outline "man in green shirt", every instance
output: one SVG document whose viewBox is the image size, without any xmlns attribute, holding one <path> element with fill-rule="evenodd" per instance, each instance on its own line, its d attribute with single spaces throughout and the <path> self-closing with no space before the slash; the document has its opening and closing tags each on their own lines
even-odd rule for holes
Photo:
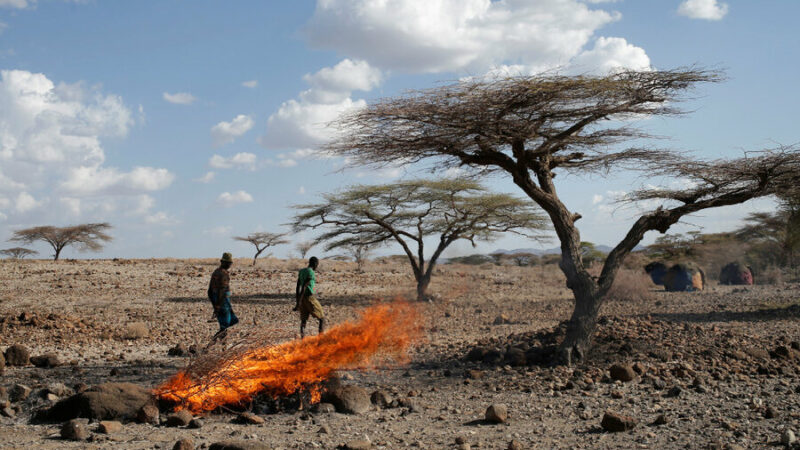
<svg viewBox="0 0 800 450">
<path fill-rule="evenodd" d="M 296 288 L 296 304 L 293 310 L 300 311 L 301 322 L 300 327 L 300 333 L 302 339 L 309 315 L 315 317 L 319 322 L 319 333 L 324 332 L 324 314 L 321 306 L 315 295 L 316 278 L 315 273 L 320 261 L 315 257 L 310 257 L 308 267 L 299 270 Z"/>
</svg>

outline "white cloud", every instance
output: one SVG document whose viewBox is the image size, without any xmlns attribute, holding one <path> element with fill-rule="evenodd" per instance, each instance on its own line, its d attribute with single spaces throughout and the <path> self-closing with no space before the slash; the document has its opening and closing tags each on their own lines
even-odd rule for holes
<svg viewBox="0 0 800 450">
<path fill-rule="evenodd" d="M 306 193 L 306 190 L 304 186 L 300 186 L 296 194 L 303 195 Z"/>
<path fill-rule="evenodd" d="M 26 192 L 20 192 L 16 199 L 15 206 L 15 210 L 19 213 L 24 213 L 32 210 L 36 208 L 39 204 L 33 196 Z"/>
<path fill-rule="evenodd" d="M 313 17 L 306 28 L 309 40 L 317 46 L 336 50 L 350 57 L 361 59 L 381 68 L 411 72 L 483 71 L 511 62 L 540 70 L 565 65 L 584 48 L 598 29 L 620 18 L 620 14 L 597 9 L 577 0 L 543 0 L 534 2 L 525 0 L 432 0 L 422 3 L 416 0 L 389 0 L 378 2 L 359 0 L 319 0 Z"/>
<path fill-rule="evenodd" d="M 234 156 L 227 158 L 216 154 L 212 156 L 208 163 L 210 167 L 218 169 L 230 169 L 234 168 L 251 170 L 255 170 L 257 167 L 257 156 L 254 154 L 245 152 L 241 152 L 234 155 Z"/>
<path fill-rule="evenodd" d="M 211 134 L 214 147 L 219 147 L 231 143 L 236 139 L 244 134 L 252 128 L 254 124 L 254 122 L 251 116 L 239 114 L 232 121 L 228 122 L 222 121 L 211 128 Z"/>
<path fill-rule="evenodd" d="M 206 184 L 209 183 L 214 180 L 215 176 L 215 172 L 211 171 L 209 171 L 201 177 L 199 178 L 194 179 L 193 181 Z"/>
<path fill-rule="evenodd" d="M 151 215 L 147 215 L 144 219 L 144 223 L 151 225 L 175 225 L 179 223 L 179 221 L 171 216 L 164 212 L 158 212 Z"/>
<path fill-rule="evenodd" d="M 256 80 L 248 80 L 250 81 L 245 81 L 241 83 L 242 86 L 248 88 L 256 88 L 258 85 L 258 81 Z"/>
<path fill-rule="evenodd" d="M 0 0 L 0 7 L 12 8 L 23 9 L 29 6 L 31 4 L 36 2 L 32 0 L 30 3 L 26 0 Z"/>
<path fill-rule="evenodd" d="M 267 149 L 304 149 L 313 148 L 331 139 L 335 132 L 327 125 L 345 112 L 366 106 L 365 100 L 354 100 L 350 98 L 353 90 L 369 91 L 379 84 L 382 78 L 381 72 L 363 61 L 354 61 L 346 59 L 331 67 L 324 68 L 313 74 L 304 75 L 304 80 L 310 85 L 310 89 L 302 92 L 297 99 L 288 100 L 282 104 L 278 111 L 269 117 L 266 134 L 259 138 L 259 143 Z"/>
<path fill-rule="evenodd" d="M 646 70 L 650 69 L 650 59 L 642 48 L 629 44 L 625 39 L 616 37 L 601 37 L 596 40 L 593 49 L 584 51 L 572 60 L 570 67 L 570 72 L 591 72 L 603 74 L 621 69 Z"/>
<path fill-rule="evenodd" d="M 196 97 L 189 93 L 180 92 L 172 94 L 165 92 L 163 94 L 163 99 L 170 103 L 177 104 L 185 105 L 189 105 L 196 101 Z"/>
<path fill-rule="evenodd" d="M 2 34 L 5 29 L 6 29 L 8 25 L 6 23 L 2 22 L 0 22 L 0 34 Z"/>
<path fill-rule="evenodd" d="M 230 207 L 234 206 L 238 204 L 247 203 L 253 202 L 253 197 L 248 193 L 242 190 L 240 190 L 233 193 L 225 192 L 221 194 L 217 199 L 217 203 L 221 206 L 226 207 Z"/>
<path fill-rule="evenodd" d="M 694 19 L 712 20 L 713 21 L 720 20 L 728 13 L 728 4 L 720 2 L 716 0 L 685 0 L 678 6 L 678 14 Z"/>
<path fill-rule="evenodd" d="M 202 234 L 206 234 L 216 236 L 223 236 L 230 235 L 232 231 L 232 226 L 219 226 L 214 228 L 204 230 Z"/>
<path fill-rule="evenodd" d="M 604 197 L 602 195 L 596 194 L 595 194 L 592 199 L 592 204 L 595 205 L 603 201 Z"/>
<path fill-rule="evenodd" d="M 74 195 L 132 195 L 141 192 L 155 191 L 164 189 L 170 185 L 174 179 L 174 175 L 166 169 L 162 169 L 147 167 L 136 167 L 130 172 L 120 172 L 114 168 L 103 168 L 95 166 L 81 166 L 71 170 L 67 179 L 61 186 L 67 192 Z"/>
</svg>

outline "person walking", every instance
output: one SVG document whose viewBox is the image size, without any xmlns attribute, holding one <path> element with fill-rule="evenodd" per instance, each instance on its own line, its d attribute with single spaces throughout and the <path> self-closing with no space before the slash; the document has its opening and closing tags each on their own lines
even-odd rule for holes
<svg viewBox="0 0 800 450">
<path fill-rule="evenodd" d="M 311 257 L 307 267 L 299 271 L 296 287 L 296 304 L 293 310 L 300 312 L 300 334 L 302 339 L 304 337 L 305 327 L 309 316 L 312 316 L 319 320 L 319 333 L 323 333 L 325 320 L 323 311 L 321 305 L 315 296 L 316 284 L 316 277 L 315 272 L 319 265 L 319 261 L 317 257 Z"/>
<path fill-rule="evenodd" d="M 208 296 L 214 309 L 212 319 L 215 318 L 219 324 L 220 328 L 214 338 L 224 336 L 226 330 L 240 321 L 234 313 L 230 302 L 231 294 L 229 269 L 233 262 L 232 254 L 228 252 L 224 252 L 220 261 L 220 265 L 212 274 L 208 289 Z"/>
</svg>

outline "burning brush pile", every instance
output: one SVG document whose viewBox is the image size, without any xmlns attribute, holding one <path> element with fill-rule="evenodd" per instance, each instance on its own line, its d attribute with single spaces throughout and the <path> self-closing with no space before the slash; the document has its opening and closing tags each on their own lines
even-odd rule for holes
<svg viewBox="0 0 800 450">
<path fill-rule="evenodd" d="M 340 324 L 317 336 L 271 345 L 269 333 L 254 331 L 238 342 L 222 349 L 203 354 L 156 389 L 156 395 L 160 401 L 196 413 L 208 412 L 221 407 L 243 408 L 256 398 L 276 401 L 289 398 L 307 397 L 308 402 L 315 403 L 320 400 L 324 382 L 334 376 L 336 370 L 367 367 L 390 360 L 403 360 L 409 347 L 422 337 L 420 314 L 416 307 L 406 302 L 398 301 L 392 303 L 378 304 L 362 311 L 357 320 Z"/>
</svg>

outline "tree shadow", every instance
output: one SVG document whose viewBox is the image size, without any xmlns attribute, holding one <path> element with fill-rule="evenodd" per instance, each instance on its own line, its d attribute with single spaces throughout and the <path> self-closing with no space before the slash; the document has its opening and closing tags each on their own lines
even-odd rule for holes
<svg viewBox="0 0 800 450">
<path fill-rule="evenodd" d="M 231 301 L 233 305 L 240 304 L 267 305 L 279 306 L 284 305 L 292 305 L 295 300 L 295 293 L 258 293 L 260 294 L 239 295 L 233 294 Z M 323 307 L 328 306 L 357 306 L 362 307 L 374 304 L 378 298 L 371 295 L 356 294 L 358 295 L 347 295 L 321 296 L 318 298 Z M 209 299 L 205 296 L 186 296 L 182 297 L 171 297 L 165 298 L 165 301 L 173 303 L 208 303 Z"/>
<path fill-rule="evenodd" d="M 788 306 L 753 310 L 751 311 L 715 311 L 700 313 L 657 313 L 649 314 L 648 316 L 655 319 L 677 322 L 689 322 L 693 323 L 712 322 L 757 322 L 781 319 L 794 318 L 800 318 L 800 304 L 793 304 Z"/>
</svg>

